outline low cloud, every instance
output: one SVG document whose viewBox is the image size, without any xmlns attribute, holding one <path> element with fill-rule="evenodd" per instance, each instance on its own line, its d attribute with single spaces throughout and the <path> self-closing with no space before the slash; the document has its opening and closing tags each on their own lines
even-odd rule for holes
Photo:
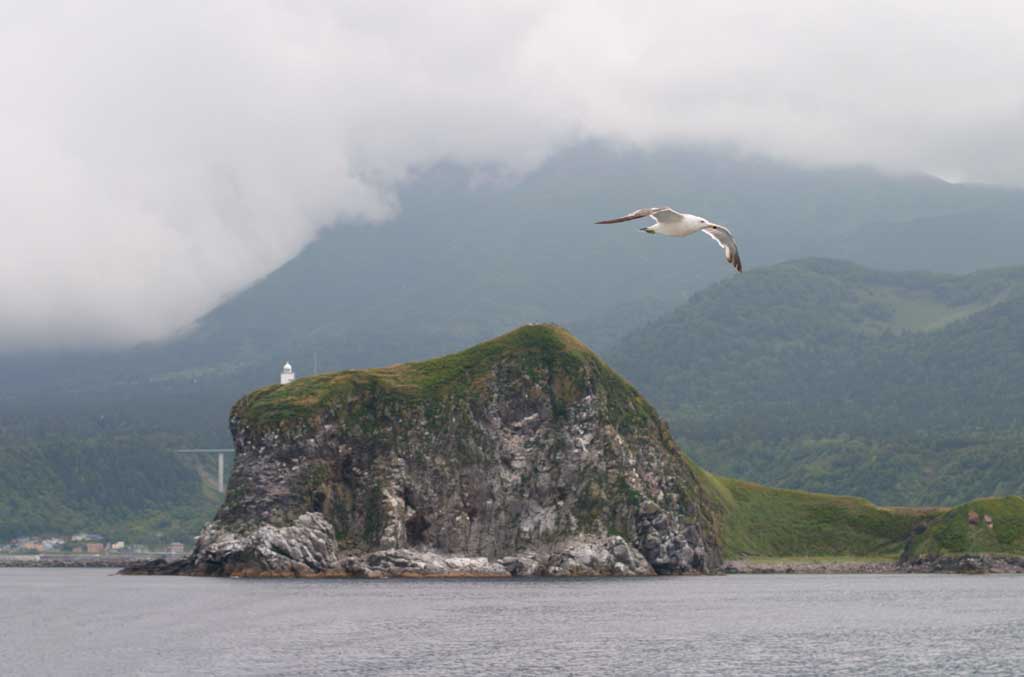
<svg viewBox="0 0 1024 677">
<path fill-rule="evenodd" d="M 643 146 L 671 143 L 717 143 L 804 164 L 867 164 L 885 169 L 926 171 L 976 181 L 1024 184 L 1024 155 L 1015 151 L 1024 139 L 1024 42 L 1024 11 L 1014 3 L 776 2 L 759 9 L 722 7 L 720 3 L 521 2 L 483 9 L 476 3 L 319 3 L 315 2 L 0 4 L 0 222 L 6 250 L 0 272 L 0 348 L 130 343 L 166 336 L 297 253 L 322 227 L 341 221 L 380 221 L 397 211 L 394 188 L 416 169 L 441 161 L 498 164 L 513 173 L 527 172 L 559 148 L 590 137 Z"/>
</svg>

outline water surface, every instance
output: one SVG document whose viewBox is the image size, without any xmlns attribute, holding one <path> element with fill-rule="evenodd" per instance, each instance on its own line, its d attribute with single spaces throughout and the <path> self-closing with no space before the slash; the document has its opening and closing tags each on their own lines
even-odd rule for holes
<svg viewBox="0 0 1024 677">
<path fill-rule="evenodd" d="M 621 675 L 696 674 L 721 675 L 1024 674 L 1024 576 L 888 575 L 765 575 L 636 579 L 394 580 L 233 580 L 177 577 L 118 577 L 109 570 L 0 569 L 0 673 L 7 675 L 72 674 L 139 675 L 205 674 L 214 675 Z"/>
</svg>

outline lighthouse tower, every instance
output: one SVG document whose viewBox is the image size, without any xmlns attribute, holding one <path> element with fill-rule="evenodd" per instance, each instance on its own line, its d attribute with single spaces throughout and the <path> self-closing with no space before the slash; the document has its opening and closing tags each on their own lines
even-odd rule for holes
<svg viewBox="0 0 1024 677">
<path fill-rule="evenodd" d="M 289 362 L 286 362 L 283 367 L 280 376 L 280 385 L 288 384 L 294 381 L 295 375 L 292 367 Z"/>
</svg>

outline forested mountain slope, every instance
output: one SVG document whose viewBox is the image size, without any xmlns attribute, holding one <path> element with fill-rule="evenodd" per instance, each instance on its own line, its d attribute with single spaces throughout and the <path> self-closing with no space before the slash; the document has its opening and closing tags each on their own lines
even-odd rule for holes
<svg viewBox="0 0 1024 677">
<path fill-rule="evenodd" d="M 1024 492 L 1024 300 L 1024 268 L 1010 268 L 961 276 L 873 271 L 840 261 L 809 259 L 754 271 L 698 293 L 674 312 L 632 333 L 607 355 L 611 364 L 629 378 L 663 413 L 681 444 L 703 465 L 714 472 L 775 485 L 862 496 L 887 504 L 954 504 L 977 496 Z"/>
</svg>

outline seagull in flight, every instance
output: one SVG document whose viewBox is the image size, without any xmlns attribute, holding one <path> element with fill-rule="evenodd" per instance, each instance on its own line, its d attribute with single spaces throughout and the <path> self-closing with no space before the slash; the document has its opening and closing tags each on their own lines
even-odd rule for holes
<svg viewBox="0 0 1024 677">
<path fill-rule="evenodd" d="M 648 217 L 654 218 L 655 224 L 639 229 L 647 233 L 679 237 L 684 237 L 702 231 L 716 241 L 725 252 L 725 258 L 737 271 L 742 272 L 742 265 L 734 236 L 726 227 L 695 215 L 680 213 L 668 207 L 656 207 L 637 210 L 622 217 L 595 222 L 599 224 L 613 224 Z"/>
</svg>

